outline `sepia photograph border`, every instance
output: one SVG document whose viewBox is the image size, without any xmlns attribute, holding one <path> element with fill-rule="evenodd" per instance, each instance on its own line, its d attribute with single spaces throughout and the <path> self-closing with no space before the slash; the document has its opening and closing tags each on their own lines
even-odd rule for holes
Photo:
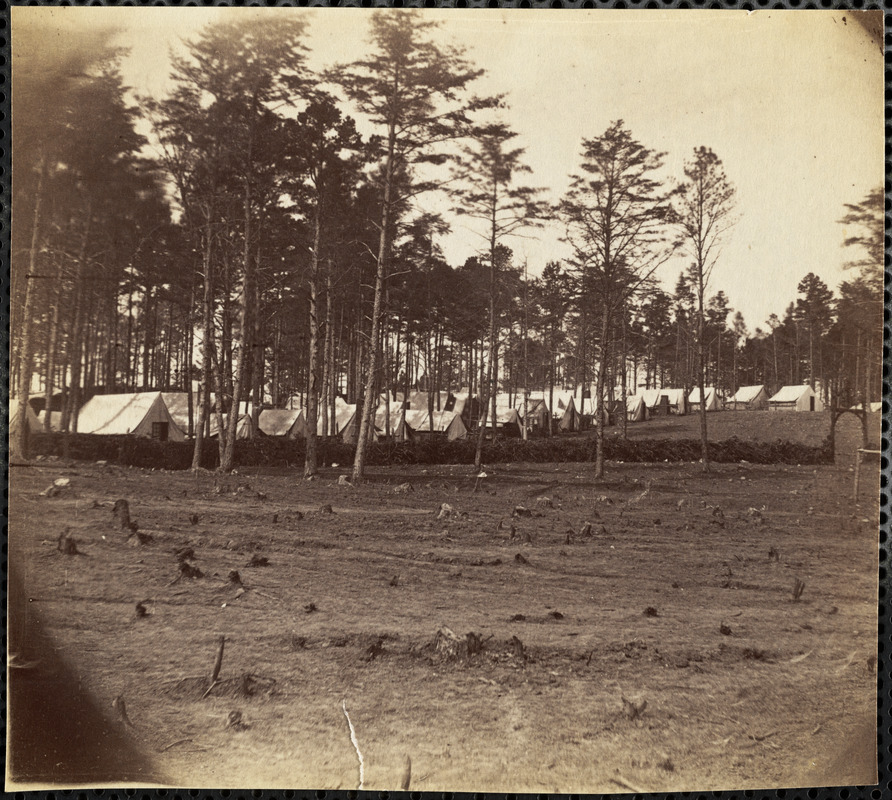
<svg viewBox="0 0 892 800">
<path fill-rule="evenodd" d="M 592 0 L 530 0 L 487 2 L 480 0 L 394 0 L 390 2 L 280 2 L 276 5 L 321 8 L 333 6 L 375 8 L 518 8 L 551 9 L 554 15 L 568 9 L 642 8 L 671 9 L 721 8 L 743 10 L 820 8 L 847 11 L 883 9 L 886 21 L 884 44 L 885 103 L 885 142 L 886 240 L 885 261 L 882 443 L 878 588 L 878 662 L 877 667 L 878 785 L 862 787 L 825 787 L 780 789 L 676 792 L 669 794 L 628 794 L 624 796 L 663 798 L 687 797 L 698 800 L 710 797 L 731 800 L 774 798 L 785 800 L 836 798 L 869 798 L 875 800 L 892 796 L 892 770 L 889 763 L 892 752 L 892 692 L 892 629 L 888 601 L 890 588 L 888 540 L 889 523 L 890 437 L 892 398 L 889 383 L 892 299 L 888 288 L 892 279 L 890 268 L 890 186 L 892 182 L 892 101 L 892 33 L 892 12 L 876 3 L 806 2 L 791 1 L 755 2 L 687 0 L 615 0 L 609 3 Z M 384 800 L 390 797 L 484 800 L 555 797 L 562 795 L 451 792 L 435 791 L 386 792 L 345 790 L 228 790 L 192 790 L 188 787 L 157 789 L 123 787 L 95 792 L 91 789 L 27 791 L 23 797 L 126 797 L 191 798 L 224 797 L 229 800 L 274 797 L 343 800 L 374 796 Z M 2 378 L 8 398 L 10 386 L 10 281 L 11 167 L 10 90 L 11 86 L 10 27 L 10 6 L 1 11 L 4 24 L 0 33 L 0 53 L 3 57 L 0 135 L 0 168 L 0 220 L 5 267 L 0 274 L 3 289 L 4 347 Z M 31 2 L 11 5 L 82 6 L 99 4 L 86 2 Z M 4 651 L 8 623 L 8 583 L 3 581 Z M 151 3 L 140 0 L 127 6 L 183 6 L 188 4 L 166 0 Z M 9 467 L 8 439 L 4 436 L 6 457 L 4 461 L 8 505 Z M 261 6 L 265 3 L 213 2 L 213 6 Z M 7 504 L 4 508 L 5 537 L 9 536 Z M 10 574 L 4 549 L 3 564 L 5 578 Z M 568 797 L 599 797 L 604 795 L 568 795 Z M 120 5 L 112 1 L 101 5 Z M 4 694 L 4 727 L 6 719 Z"/>
</svg>

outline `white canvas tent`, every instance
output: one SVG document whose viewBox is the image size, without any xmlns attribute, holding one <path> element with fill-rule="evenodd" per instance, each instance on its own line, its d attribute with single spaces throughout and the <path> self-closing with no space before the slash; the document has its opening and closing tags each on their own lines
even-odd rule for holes
<svg viewBox="0 0 892 800">
<path fill-rule="evenodd" d="M 405 415 L 405 423 L 411 431 L 425 433 L 430 432 L 431 418 L 427 410 L 406 410 Z M 433 412 L 436 414 L 439 412 Z"/>
<path fill-rule="evenodd" d="M 717 411 L 721 410 L 722 406 L 715 387 L 705 387 L 706 407 L 707 412 Z M 692 413 L 699 412 L 701 400 L 699 387 L 695 387 L 691 392 L 688 399 Z"/>
<path fill-rule="evenodd" d="M 686 398 L 684 389 L 670 389 L 660 389 L 661 394 L 667 395 L 669 399 L 670 412 L 680 415 L 687 414 L 687 409 Z"/>
<path fill-rule="evenodd" d="M 426 411 L 416 410 L 407 410 L 406 415 L 406 424 L 412 432 L 423 435 L 432 433 L 437 434 L 445 434 L 448 441 L 460 440 L 468 437 L 468 431 L 460 414 L 455 411 L 435 411 L 432 418 Z M 433 419 L 433 426 L 430 425 Z"/>
<path fill-rule="evenodd" d="M 549 413 L 547 402 L 542 392 L 531 392 L 527 399 L 522 391 L 512 395 L 505 393 L 499 393 L 496 397 L 497 414 L 508 416 L 511 410 L 516 411 L 520 421 L 525 422 L 530 430 L 548 427 L 548 417 Z"/>
<path fill-rule="evenodd" d="M 549 390 L 530 392 L 527 403 L 527 412 L 530 417 L 528 423 L 531 429 L 535 429 L 539 424 L 546 430 L 549 426 L 549 421 L 553 416 L 549 402 Z M 556 408 L 558 399 L 556 393 L 552 398 L 552 403 Z"/>
<path fill-rule="evenodd" d="M 330 408 L 324 408 L 320 405 L 317 411 L 317 436 L 323 436 L 323 415 L 328 419 L 328 435 L 332 437 L 339 436 L 344 441 L 350 443 L 355 441 L 358 435 L 359 422 L 357 416 L 357 404 L 348 404 L 340 397 L 335 397 L 335 423 L 334 428 L 331 427 Z M 293 438 L 306 438 L 307 430 L 306 409 L 300 409 L 291 428 Z"/>
<path fill-rule="evenodd" d="M 81 408 L 78 416 L 77 433 L 108 435 L 126 434 L 179 441 L 185 440 L 185 434 L 170 414 L 160 391 L 130 394 L 96 395 Z"/>
<path fill-rule="evenodd" d="M 882 401 L 876 402 L 870 402 L 867 404 L 868 410 L 872 413 L 882 411 Z M 853 410 L 860 410 L 862 407 L 862 403 L 858 403 L 850 407 Z"/>
<path fill-rule="evenodd" d="M 188 394 L 185 392 L 163 392 L 162 398 L 171 416 L 179 427 L 184 433 L 188 432 Z M 198 420 L 199 398 L 198 392 L 193 395 L 193 424 L 197 425 Z"/>
<path fill-rule="evenodd" d="M 512 408 L 501 408 L 497 406 L 496 412 L 495 425 L 493 423 L 491 406 L 487 408 L 486 429 L 490 430 L 494 429 L 501 432 L 510 435 L 520 435 L 520 427 L 522 421 L 516 409 Z"/>
<path fill-rule="evenodd" d="M 8 432 L 10 437 L 14 436 L 18 429 L 18 415 L 20 407 L 20 401 L 16 398 L 9 400 L 9 419 Z M 26 422 L 29 432 L 39 432 L 43 430 L 37 415 L 29 403 L 25 403 Z"/>
<path fill-rule="evenodd" d="M 519 426 L 521 421 L 520 415 L 516 409 L 510 408 L 496 408 L 496 423 L 501 426 L 514 424 Z M 491 423 L 491 417 L 488 421 L 488 424 Z"/>
<path fill-rule="evenodd" d="M 430 396 L 429 392 L 417 391 L 410 393 L 408 403 L 408 409 L 426 411 L 429 407 Z M 439 394 L 439 406 L 437 395 L 433 396 L 433 404 L 434 410 L 445 410 L 450 404 L 455 402 L 455 397 L 448 392 L 442 391 Z"/>
<path fill-rule="evenodd" d="M 468 436 L 468 430 L 460 414 L 454 411 L 443 411 L 441 412 L 435 412 L 435 428 L 443 431 L 446 435 L 447 441 L 465 440 Z"/>
<path fill-rule="evenodd" d="M 305 434 L 305 425 L 301 431 L 297 423 L 303 412 L 299 409 L 294 410 L 284 409 L 265 409 L 260 412 L 258 423 L 259 430 L 265 435 L 293 439 Z"/>
<path fill-rule="evenodd" d="M 342 398 L 337 397 L 335 403 L 335 415 L 336 423 L 334 435 L 339 436 L 345 443 L 356 443 L 359 432 L 359 421 L 357 413 L 357 404 L 347 404 Z M 321 431 L 321 416 L 317 423 L 317 432 Z"/>
<path fill-rule="evenodd" d="M 735 410 L 763 410 L 768 408 L 768 394 L 765 385 L 755 385 L 753 386 L 744 386 L 740 387 L 731 399 L 726 403 L 726 407 Z"/>
<path fill-rule="evenodd" d="M 407 441 L 412 433 L 406 424 L 403 406 L 401 401 L 392 401 L 388 404 L 381 403 L 376 410 L 374 423 L 377 437 L 381 438 L 385 437 L 387 432 L 387 417 L 389 416 L 390 437 L 392 441 Z"/>
<path fill-rule="evenodd" d="M 250 414 L 243 414 L 238 419 L 236 425 L 236 439 L 251 439 L 254 435 L 254 425 Z M 213 438 L 218 435 L 217 416 L 212 412 L 211 416 L 209 430 L 209 437 Z M 228 414 L 223 415 L 224 426 L 228 425 Z"/>
<path fill-rule="evenodd" d="M 769 410 L 812 411 L 823 411 L 823 405 L 820 399 L 807 383 L 806 385 L 798 385 L 784 386 L 773 396 L 769 398 Z"/>
<path fill-rule="evenodd" d="M 649 413 L 654 415 L 661 407 L 661 396 L 667 397 L 669 412 L 681 415 L 686 413 L 685 393 L 683 389 L 670 389 L 645 389 L 640 391 L 639 395 L 643 398 Z"/>
<path fill-rule="evenodd" d="M 649 410 L 655 410 L 659 405 L 661 393 L 660 389 L 642 389 L 639 393 L 640 396 Z"/>
<path fill-rule="evenodd" d="M 526 407 L 522 409 L 522 416 L 529 430 L 543 430 L 548 428 L 549 420 L 549 413 L 547 402 L 541 398 L 534 398 L 532 396 L 525 401 L 521 399 L 521 405 Z"/>
<path fill-rule="evenodd" d="M 594 419 L 597 405 L 596 399 L 593 395 L 588 397 L 583 397 L 581 401 L 574 399 L 577 409 L 582 417 L 588 417 Z"/>
<path fill-rule="evenodd" d="M 626 419 L 630 422 L 638 422 L 647 420 L 647 407 L 641 394 L 626 398 Z"/>
<path fill-rule="evenodd" d="M 297 439 L 306 437 L 308 428 L 306 417 L 306 409 L 302 408 L 298 410 L 297 415 L 290 429 L 292 437 Z M 317 420 L 317 435 L 322 435 L 322 407 L 317 409 L 318 413 Z"/>
<path fill-rule="evenodd" d="M 50 411 L 50 430 L 53 432 L 60 432 L 61 430 L 62 411 Z M 47 413 L 45 410 L 36 415 L 36 427 L 32 427 L 32 431 L 43 432 L 45 416 Z"/>
<path fill-rule="evenodd" d="M 467 406 L 470 397 L 470 393 L 466 391 L 455 393 L 454 398 L 453 408 L 452 410 L 459 414 L 463 414 Z"/>
<path fill-rule="evenodd" d="M 317 423 L 317 436 L 323 436 L 323 414 L 328 418 L 329 426 L 328 435 L 333 437 L 337 436 L 347 443 L 355 443 L 358 436 L 359 423 L 356 404 L 348 404 L 340 397 L 335 397 L 335 423 L 334 428 L 331 427 L 330 408 L 326 409 L 320 406 L 318 410 Z M 307 428 L 306 411 L 302 408 L 293 426 L 295 438 L 302 438 L 306 436 Z"/>
<path fill-rule="evenodd" d="M 522 404 L 522 395 L 516 394 L 510 394 L 506 392 L 501 392 L 496 394 L 496 404 L 497 410 L 508 409 L 520 410 Z"/>
<path fill-rule="evenodd" d="M 576 407 L 572 395 L 566 402 L 565 410 L 558 423 L 558 429 L 563 432 L 573 432 L 581 430 L 582 426 L 582 421 Z"/>
<path fill-rule="evenodd" d="M 171 416 L 181 431 L 185 434 L 188 430 L 188 394 L 184 392 L 166 392 L 161 395 Z M 253 438 L 254 432 L 254 425 L 251 416 L 251 402 L 246 402 L 244 406 L 245 410 L 239 417 L 236 430 L 236 438 L 241 439 Z M 209 437 L 217 437 L 217 418 L 215 408 L 215 397 L 212 393 L 209 399 L 210 403 L 208 426 Z M 200 395 L 197 391 L 193 396 L 193 426 L 197 426 L 199 418 Z M 227 422 L 228 414 L 224 413 L 224 426 Z"/>
<path fill-rule="evenodd" d="M 559 390 L 555 389 L 554 394 L 554 412 L 556 417 L 561 417 L 568 407 L 571 401 L 575 404 L 573 392 L 568 390 Z"/>
</svg>

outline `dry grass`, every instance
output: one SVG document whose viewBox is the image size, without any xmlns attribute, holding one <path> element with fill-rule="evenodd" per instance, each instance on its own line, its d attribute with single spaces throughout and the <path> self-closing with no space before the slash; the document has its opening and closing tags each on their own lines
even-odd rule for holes
<svg viewBox="0 0 892 800">
<path fill-rule="evenodd" d="M 847 462 L 833 467 L 721 465 L 705 476 L 696 465 L 610 465 L 608 481 L 595 483 L 587 464 L 497 465 L 473 492 L 475 476 L 467 467 L 377 468 L 360 488 L 338 486 L 338 469 L 309 484 L 292 473 L 253 472 L 224 478 L 80 464 L 11 468 L 10 558 L 24 569 L 28 592 L 53 641 L 104 709 L 120 695 L 144 747 L 174 784 L 187 786 L 357 788 L 359 764 L 342 708 L 344 700 L 364 759 L 364 789 L 399 790 L 411 759 L 411 790 L 616 792 L 618 780 L 651 791 L 869 783 L 875 704 L 877 509 L 866 480 L 859 506 L 852 506 Z M 123 497 L 151 542 L 137 546 L 114 526 L 112 504 Z M 464 644 L 457 659 L 437 654 L 437 631 L 448 627 Z M 203 577 L 181 577 L 176 552 L 190 547 Z M 38 494 L 59 475 L 71 478 L 71 489 L 52 499 Z M 64 556 L 55 546 L 66 525 L 83 556 Z M 207 693 L 221 634 L 227 637 L 218 686 Z M 843 760 L 837 758 L 840 740 L 856 743 Z M 790 595 L 796 579 L 808 586 L 797 601 Z M 511 516 L 517 505 L 532 509 L 531 516 Z M 438 520 L 443 502 L 456 512 Z"/>
</svg>

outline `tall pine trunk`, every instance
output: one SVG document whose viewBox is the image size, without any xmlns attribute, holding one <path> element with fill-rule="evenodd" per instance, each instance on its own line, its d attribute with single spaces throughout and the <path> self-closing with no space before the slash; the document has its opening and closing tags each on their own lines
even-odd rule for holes
<svg viewBox="0 0 892 800">
<path fill-rule="evenodd" d="M 596 418 L 596 445 L 595 480 L 601 480 L 604 476 L 604 416 L 603 412 L 604 400 L 604 389 L 606 366 L 609 355 L 608 340 L 610 311 L 606 298 L 603 303 L 601 325 L 601 346 L 600 361 L 596 384 L 597 406 L 595 410 Z"/>
<path fill-rule="evenodd" d="M 193 274 L 190 283 L 190 292 L 189 303 L 184 318 L 184 330 L 186 337 L 186 347 L 185 362 L 183 372 L 183 381 L 187 395 L 187 412 L 188 416 L 187 435 L 191 437 L 195 435 L 195 418 L 194 397 L 192 392 L 194 344 L 194 330 L 191 320 L 195 302 L 195 283 Z"/>
<path fill-rule="evenodd" d="M 622 394 L 620 412 L 622 415 L 622 435 L 624 439 L 627 438 L 628 431 L 627 404 L 626 400 L 627 394 L 627 375 L 626 364 L 628 349 L 626 312 L 625 303 L 623 307 L 622 328 L 623 339 L 622 342 L 622 351 L 621 386 Z M 635 375 L 637 380 L 637 360 L 635 363 Z"/>
<path fill-rule="evenodd" d="M 47 354 L 44 414 L 43 428 L 46 433 L 51 433 L 51 413 L 55 374 L 58 342 L 58 333 L 60 321 L 60 309 L 64 268 L 64 259 L 59 257 L 57 261 L 57 268 L 52 289 L 52 309 L 51 324 Z"/>
<path fill-rule="evenodd" d="M 42 195 L 46 169 L 45 155 L 40 161 L 38 181 L 36 189 L 32 226 L 32 234 L 29 251 L 28 273 L 25 277 L 25 300 L 22 315 L 22 330 L 18 374 L 17 398 L 18 402 L 15 424 L 15 438 L 10 444 L 10 450 L 23 459 L 28 457 L 28 443 L 29 435 L 27 413 L 27 405 L 29 401 L 33 367 L 33 323 L 32 319 L 35 305 L 37 257 L 41 246 L 40 232 Z"/>
<path fill-rule="evenodd" d="M 259 282 L 260 272 L 260 254 L 258 250 L 255 254 L 255 266 L 254 270 L 255 278 L 253 296 L 251 364 L 252 404 L 252 430 L 255 434 L 259 429 L 259 420 L 264 404 L 265 358 L 265 350 L 263 318 L 261 312 L 261 303 L 262 299 Z"/>
<path fill-rule="evenodd" d="M 309 287 L 309 331 L 310 335 L 309 348 L 308 379 L 306 410 L 306 421 L 307 425 L 304 476 L 311 477 L 317 474 L 317 428 L 319 389 L 317 377 L 319 356 L 319 324 L 318 313 L 319 251 L 321 236 L 321 214 L 318 204 L 314 218 L 313 247 L 311 254 L 311 265 Z"/>
<path fill-rule="evenodd" d="M 203 265 L 203 313 L 202 376 L 197 421 L 194 428 L 194 445 L 191 469 L 196 470 L 200 468 L 203 443 L 210 407 L 210 386 L 213 356 L 213 323 L 214 301 L 211 250 L 212 245 L 211 212 L 207 212 L 202 257 Z M 191 398 L 192 391 L 190 382 L 186 389 Z"/>
<path fill-rule="evenodd" d="M 234 454 L 243 388 L 245 381 L 248 360 L 246 351 L 250 349 L 251 302 L 253 287 L 253 262 L 251 256 L 251 207 L 252 197 L 250 176 L 245 178 L 243 206 L 244 211 L 243 273 L 242 288 L 239 299 L 238 333 L 233 342 L 236 353 L 232 377 L 232 401 L 226 427 L 220 466 L 220 472 L 231 472 L 234 462 Z M 250 164 L 250 152 L 247 158 Z"/>
<path fill-rule="evenodd" d="M 482 466 L 482 450 L 485 437 L 489 403 L 491 394 L 492 410 L 492 424 L 493 436 L 495 440 L 497 423 L 494 384 L 497 378 L 495 371 L 496 347 L 496 325 L 495 310 L 497 281 L 496 280 L 496 250 L 495 225 L 493 224 L 490 246 L 490 268 L 489 315 L 489 339 L 488 348 L 487 371 L 485 381 L 483 377 L 482 362 L 481 363 L 481 378 L 480 397 L 481 409 L 475 454 L 475 470 L 479 472 Z"/>
<path fill-rule="evenodd" d="M 703 271 L 702 266 L 698 271 L 698 328 L 697 343 L 698 373 L 697 377 L 700 397 L 700 433 L 703 471 L 709 471 L 706 398 L 705 391 L 705 383 L 706 361 L 704 344 L 705 330 L 704 296 L 705 291 Z"/>
<path fill-rule="evenodd" d="M 393 183 L 395 178 L 395 166 L 394 161 L 396 142 L 396 124 L 392 120 L 388 125 L 388 145 L 384 179 L 384 194 L 377 260 L 368 360 L 368 371 L 365 378 L 362 413 L 355 454 L 352 477 L 354 483 L 361 483 L 364 477 L 365 460 L 375 406 L 374 388 L 376 383 L 378 366 L 378 350 L 389 244 L 389 231 L 391 224 Z M 395 85 L 394 96 L 397 89 Z"/>
<path fill-rule="evenodd" d="M 86 270 L 86 256 L 92 221 L 92 201 L 88 198 L 85 227 L 82 237 L 77 263 L 76 294 L 76 307 L 74 325 L 72 333 L 71 379 L 69 396 L 70 418 L 70 430 L 76 433 L 82 395 L 81 389 L 84 342 L 84 330 L 86 326 L 85 313 L 85 307 L 87 302 L 85 282 Z"/>
<path fill-rule="evenodd" d="M 326 275 L 325 333 L 324 337 L 323 352 L 322 409 L 322 435 L 326 438 L 329 434 L 329 425 L 334 396 L 333 387 L 333 340 L 332 317 L 331 288 L 331 265 L 328 261 Z"/>
</svg>

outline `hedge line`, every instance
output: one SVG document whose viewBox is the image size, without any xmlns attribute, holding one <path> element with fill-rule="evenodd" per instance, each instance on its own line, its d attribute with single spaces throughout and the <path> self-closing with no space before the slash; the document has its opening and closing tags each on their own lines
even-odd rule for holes
<svg viewBox="0 0 892 800">
<path fill-rule="evenodd" d="M 69 435 L 67 446 L 63 434 L 34 434 L 31 438 L 32 454 L 61 456 L 90 461 L 104 460 L 124 465 L 172 470 L 187 470 L 192 465 L 193 442 L 164 442 L 128 436 Z M 502 439 L 484 444 L 483 459 L 484 463 L 531 462 L 593 462 L 595 455 L 595 438 L 574 436 L 536 439 Z M 820 448 L 781 440 L 771 443 L 731 439 L 709 444 L 710 460 L 721 463 L 750 462 L 760 464 L 828 464 L 833 462 L 833 454 L 827 441 Z M 473 464 L 476 444 L 472 441 L 421 441 L 397 444 L 375 443 L 368 448 L 366 462 L 370 466 L 428 464 Z M 619 437 L 608 437 L 604 443 L 606 460 L 629 462 L 687 462 L 700 460 L 700 442 L 696 440 L 625 440 Z M 237 441 L 234 461 L 237 466 L 303 467 L 304 441 L 259 437 L 253 440 Z M 318 452 L 320 465 L 352 464 L 355 447 L 333 440 L 319 440 Z M 218 465 L 217 441 L 204 442 L 201 466 L 211 470 Z"/>
</svg>

